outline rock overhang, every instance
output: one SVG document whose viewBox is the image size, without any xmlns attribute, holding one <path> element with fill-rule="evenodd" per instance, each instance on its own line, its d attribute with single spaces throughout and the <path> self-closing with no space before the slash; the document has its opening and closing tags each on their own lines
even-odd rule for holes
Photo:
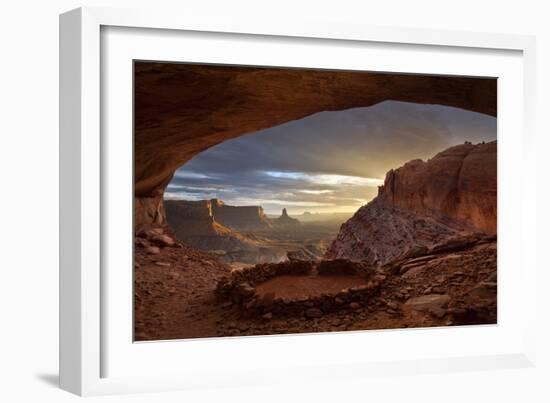
<svg viewBox="0 0 550 403">
<path fill-rule="evenodd" d="M 480 78 L 343 71 L 180 64 L 148 62 L 135 62 L 135 186 L 136 206 L 135 219 L 137 227 L 164 222 L 162 196 L 176 169 L 201 151 L 232 138 L 301 118 L 318 112 L 371 106 L 387 100 L 451 106 L 495 116 L 497 111 L 496 80 L 491 78 Z"/>
</svg>

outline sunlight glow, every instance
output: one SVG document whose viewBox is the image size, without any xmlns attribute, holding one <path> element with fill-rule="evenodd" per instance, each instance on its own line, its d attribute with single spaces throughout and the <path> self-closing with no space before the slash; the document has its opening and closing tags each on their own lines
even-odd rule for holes
<svg viewBox="0 0 550 403">
<path fill-rule="evenodd" d="M 326 203 L 310 201 L 296 201 L 273 199 L 247 198 L 235 198 L 232 202 L 236 205 L 265 205 L 272 204 L 284 206 L 314 207 L 329 206 L 335 206 L 335 203 Z"/>
<path fill-rule="evenodd" d="M 325 189 L 323 190 L 299 190 L 300 194 L 301 193 L 316 195 L 327 194 L 331 194 L 335 192 L 332 190 Z"/>
<path fill-rule="evenodd" d="M 344 185 L 367 186 L 378 186 L 383 184 L 383 179 L 354 176 L 331 174 L 313 174 L 301 172 L 270 171 L 265 171 L 265 174 L 272 177 L 285 179 L 302 180 L 321 185 Z"/>
</svg>

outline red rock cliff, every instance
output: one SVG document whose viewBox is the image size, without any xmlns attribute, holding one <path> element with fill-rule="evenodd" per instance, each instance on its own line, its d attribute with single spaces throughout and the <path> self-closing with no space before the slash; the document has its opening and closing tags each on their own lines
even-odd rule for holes
<svg viewBox="0 0 550 403">
<path fill-rule="evenodd" d="M 185 242 L 191 246 L 205 250 L 229 250 L 237 248 L 245 248 L 250 247 L 248 239 L 232 229 L 225 226 L 217 220 L 214 214 L 213 203 L 209 200 L 194 201 L 176 200 L 167 200 L 165 203 L 166 215 L 168 223 L 176 235 L 178 239 Z"/>
<path fill-rule="evenodd" d="M 337 238 L 331 245 L 325 256 L 330 259 L 343 258 L 368 261 L 374 264 L 384 264 L 392 260 L 458 236 L 482 232 L 489 234 L 496 234 L 497 205 L 497 145 L 495 141 L 487 144 L 464 144 L 444 150 L 428 161 L 413 160 L 398 168 L 387 173 L 384 185 L 380 187 L 378 196 L 368 204 L 360 208 L 353 217 L 342 226 Z"/>
<path fill-rule="evenodd" d="M 175 170 L 198 153 L 228 139 L 304 117 L 321 111 L 370 106 L 386 100 L 438 104 L 452 106 L 496 116 L 496 80 L 492 79 L 361 72 L 339 72 L 320 70 L 217 66 L 139 62 L 135 66 L 135 192 L 136 202 L 135 223 L 137 228 L 164 222 L 162 195 Z"/>
<path fill-rule="evenodd" d="M 384 186 L 380 188 L 379 195 L 393 205 L 443 221 L 456 220 L 467 223 L 479 230 L 492 234 L 496 234 L 497 146 L 496 141 L 485 144 L 465 144 L 452 147 L 441 152 L 428 161 L 414 160 L 397 169 L 387 172 Z"/>
<path fill-rule="evenodd" d="M 220 200 L 215 199 L 210 200 L 212 213 L 216 221 L 227 227 L 237 230 L 255 230 L 269 228 L 271 223 L 265 214 L 263 208 L 260 206 L 233 206 L 227 205 Z"/>
</svg>

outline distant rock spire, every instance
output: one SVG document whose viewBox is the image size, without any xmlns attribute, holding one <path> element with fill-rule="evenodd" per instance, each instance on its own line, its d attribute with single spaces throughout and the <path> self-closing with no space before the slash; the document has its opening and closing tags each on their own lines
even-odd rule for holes
<svg viewBox="0 0 550 403">
<path fill-rule="evenodd" d="M 283 207 L 281 216 L 278 218 L 273 220 L 273 224 L 280 226 L 289 226 L 299 225 L 300 223 L 297 219 L 289 217 L 288 213 L 286 208 L 284 208 Z"/>
</svg>

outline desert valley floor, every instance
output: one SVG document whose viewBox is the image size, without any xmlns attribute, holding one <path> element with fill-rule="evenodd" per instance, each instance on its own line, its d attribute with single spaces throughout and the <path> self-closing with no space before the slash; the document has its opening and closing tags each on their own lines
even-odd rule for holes
<svg viewBox="0 0 550 403">
<path fill-rule="evenodd" d="M 497 324 L 496 159 L 496 142 L 475 144 L 467 143 L 442 151 L 428 161 L 414 160 L 388 173 L 378 195 L 343 224 L 325 248 L 325 237 L 316 237 L 316 248 L 303 248 L 296 253 L 289 253 L 286 259 L 235 267 L 232 255 L 216 249 L 225 246 L 229 252 L 235 247 L 259 250 L 257 238 L 246 237 L 217 223 L 211 209 L 222 209 L 218 216 L 229 224 L 229 208 L 218 202 L 196 203 L 181 210 L 182 226 L 176 221 L 174 230 L 168 223 L 139 229 L 135 235 L 134 301 L 136 341 L 231 336 L 463 325 Z M 180 239 L 189 235 L 185 231 L 178 233 L 177 228 L 185 228 L 185 224 L 202 235 L 188 238 L 195 247 Z M 299 225 L 284 213 L 278 220 L 286 225 Z M 213 251 L 200 251 L 201 246 L 212 246 Z M 278 248 L 285 243 L 280 238 L 276 243 Z M 239 252 L 238 259 L 251 257 Z M 293 229 L 278 234 L 293 234 Z"/>
</svg>

